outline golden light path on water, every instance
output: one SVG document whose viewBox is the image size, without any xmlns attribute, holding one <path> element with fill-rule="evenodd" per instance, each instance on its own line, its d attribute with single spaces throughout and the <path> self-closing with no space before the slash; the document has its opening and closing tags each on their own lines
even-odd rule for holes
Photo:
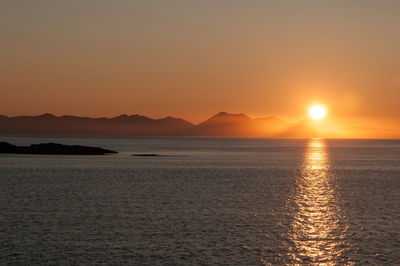
<svg viewBox="0 0 400 266">
<path fill-rule="evenodd" d="M 297 178 L 295 193 L 291 199 L 294 210 L 293 220 L 290 226 L 290 231 L 288 237 L 291 244 L 289 248 L 289 255 L 294 263 L 305 263 L 323 265 L 332 265 L 337 264 L 340 260 L 339 258 L 346 247 L 345 238 L 345 233 L 346 229 L 341 222 L 343 218 L 340 213 L 340 207 L 335 187 L 335 178 L 330 169 L 330 161 L 325 140 L 321 139 L 311 139 L 307 145 L 303 163 L 300 174 Z"/>
</svg>

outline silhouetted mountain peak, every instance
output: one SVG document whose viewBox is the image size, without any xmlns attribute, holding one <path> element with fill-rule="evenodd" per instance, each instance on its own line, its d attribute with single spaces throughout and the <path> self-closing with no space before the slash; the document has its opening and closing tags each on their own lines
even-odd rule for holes
<svg viewBox="0 0 400 266">
<path fill-rule="evenodd" d="M 154 119 L 148 118 L 148 117 L 135 114 L 133 115 L 122 114 L 122 115 L 117 116 L 113 118 L 110 119 L 113 121 L 126 122 L 130 122 L 141 121 L 139 122 L 147 121 L 151 121 Z"/>
<path fill-rule="evenodd" d="M 38 117 L 43 118 L 54 118 L 57 117 L 52 114 L 50 113 L 45 113 L 43 114 L 38 116 Z"/>
<path fill-rule="evenodd" d="M 130 115 L 124 114 L 111 118 L 98 118 L 67 116 L 56 116 L 49 114 L 44 114 L 40 116 L 29 116 L 5 117 L 0 120 L 0 133 L 11 134 L 59 134 L 100 135 L 131 135 L 152 136 L 156 135 L 160 136 L 181 135 L 187 130 L 194 125 L 182 119 L 176 119 L 172 117 L 165 119 L 154 119 L 139 115 Z"/>
<path fill-rule="evenodd" d="M 220 112 L 213 116 L 213 117 L 224 116 L 229 115 L 227 112 L 223 111 Z"/>
<path fill-rule="evenodd" d="M 183 120 L 179 118 L 170 117 L 172 116 L 169 116 L 165 117 L 158 120 L 165 121 L 172 121 Z"/>
<path fill-rule="evenodd" d="M 247 122 L 251 120 L 249 117 L 242 113 L 238 114 L 233 114 L 225 112 L 221 112 L 213 116 L 204 122 L 199 125 L 206 124 L 219 124 L 234 123 L 238 123 Z"/>
<path fill-rule="evenodd" d="M 223 111 L 218 113 L 212 117 L 211 118 L 211 119 L 216 118 L 238 118 L 251 119 L 248 116 L 243 113 L 235 114 L 230 113 Z"/>
<path fill-rule="evenodd" d="M 124 119 L 128 118 L 128 115 L 126 114 L 122 114 L 120 115 L 119 115 L 115 117 L 111 118 L 112 119 Z"/>
<path fill-rule="evenodd" d="M 349 137 L 358 138 L 362 137 L 377 138 L 400 138 L 400 131 L 395 130 L 372 128 L 334 128 L 327 125 L 322 121 L 317 121 L 305 119 L 293 124 L 272 116 L 253 119 L 242 113 L 236 114 L 225 112 L 220 112 L 196 126 L 184 119 L 168 116 L 158 119 L 154 119 L 137 114 L 131 115 L 124 114 L 111 118 L 98 118 L 71 116 L 67 115 L 58 116 L 48 113 L 37 116 L 20 116 L 10 117 L 0 114 L 0 134 L 32 134 L 93 135 L 121 135 L 144 136 L 216 136 L 239 137 L 287 137 L 298 138 L 321 137 Z"/>
<path fill-rule="evenodd" d="M 134 114 L 129 116 L 131 118 L 142 118 L 151 119 L 151 118 L 141 115 L 137 114 Z"/>
</svg>

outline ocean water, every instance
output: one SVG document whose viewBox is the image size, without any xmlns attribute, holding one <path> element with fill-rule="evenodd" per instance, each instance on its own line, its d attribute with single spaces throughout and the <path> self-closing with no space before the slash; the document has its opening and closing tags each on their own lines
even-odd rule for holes
<svg viewBox="0 0 400 266">
<path fill-rule="evenodd" d="M 272 139 L 100 137 L 19 137 L 1 136 L 0 140 L 20 145 L 48 142 L 97 146 L 118 151 L 118 155 L 90 156 L 0 155 L 0 264 L 41 265 L 48 264 L 215 265 L 346 264 L 361 264 L 400 265 L 400 140 L 335 140 L 313 139 L 306 140 Z M 153 157 L 133 157 L 132 153 L 156 153 L 165 156 Z"/>
</svg>

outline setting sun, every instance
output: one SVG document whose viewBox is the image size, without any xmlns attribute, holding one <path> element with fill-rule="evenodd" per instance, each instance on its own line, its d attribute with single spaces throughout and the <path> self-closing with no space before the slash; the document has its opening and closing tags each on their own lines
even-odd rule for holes
<svg viewBox="0 0 400 266">
<path fill-rule="evenodd" d="M 314 105 L 309 108 L 309 112 L 308 113 L 310 118 L 316 120 L 318 120 L 324 118 L 326 115 L 326 107 L 325 107 L 321 105 Z"/>
</svg>

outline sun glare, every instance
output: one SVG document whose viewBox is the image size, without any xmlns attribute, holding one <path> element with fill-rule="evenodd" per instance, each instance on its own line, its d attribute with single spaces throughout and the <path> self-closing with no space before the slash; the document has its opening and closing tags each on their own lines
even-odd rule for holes
<svg viewBox="0 0 400 266">
<path fill-rule="evenodd" d="M 309 108 L 309 116 L 311 119 L 318 120 L 324 118 L 326 115 L 326 108 L 324 106 L 320 105 L 314 105 Z"/>
</svg>

